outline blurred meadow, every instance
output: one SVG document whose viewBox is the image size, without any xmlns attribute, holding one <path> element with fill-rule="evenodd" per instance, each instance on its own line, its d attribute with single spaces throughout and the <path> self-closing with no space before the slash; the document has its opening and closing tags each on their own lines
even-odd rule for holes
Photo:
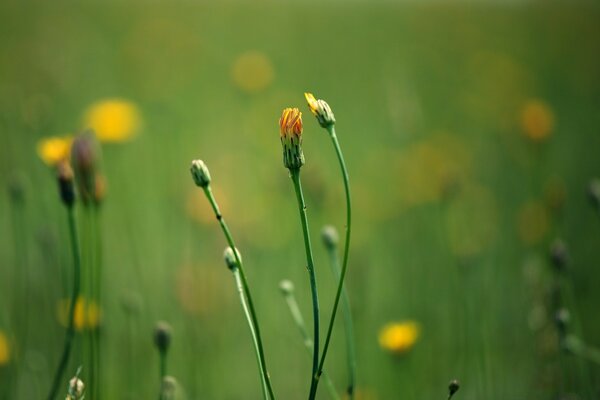
<svg viewBox="0 0 600 400">
<path fill-rule="evenodd" d="M 304 184 L 321 297 L 324 332 L 337 287 L 319 237 L 322 225 L 332 224 L 344 232 L 344 191 L 337 162 L 327 137 L 307 108 L 303 93 L 311 91 L 331 104 L 350 175 L 354 208 L 353 234 L 346 285 L 351 299 L 358 358 L 357 399 L 446 399 L 448 382 L 456 377 L 462 385 L 455 399 L 592 399 L 600 397 L 600 365 L 562 350 L 551 297 L 556 277 L 548 252 L 557 237 L 569 247 L 566 300 L 575 334 L 590 347 L 600 347 L 600 270 L 600 210 L 589 203 L 588 184 L 600 174 L 600 7 L 594 2 L 357 2 L 31 1 L 4 0 L 0 4 L 0 187 L 0 399 L 41 399 L 47 395 L 63 343 L 72 264 L 66 215 L 57 192 L 55 172 L 39 156 L 41 141 L 94 128 L 102 144 L 102 172 L 106 178 L 106 197 L 101 208 L 103 294 L 98 318 L 80 322 L 78 332 L 97 325 L 102 339 L 102 397 L 106 399 L 156 399 L 159 388 L 158 357 L 152 337 L 156 321 L 165 320 L 173 327 L 168 367 L 188 399 L 261 399 L 251 339 L 222 255 L 226 244 L 208 203 L 189 175 L 190 160 L 201 157 L 211 169 L 213 189 L 242 253 L 259 320 L 275 393 L 282 399 L 303 399 L 308 393 L 311 363 L 277 285 L 283 279 L 293 280 L 300 307 L 310 328 L 310 293 L 294 191 L 282 162 L 278 122 L 283 107 L 299 107 L 304 114 Z M 344 334 L 339 315 L 325 369 L 342 393 L 346 380 Z M 417 326 L 414 339 L 398 347 L 385 342 L 382 328 L 407 321 Z M 79 333 L 59 396 L 63 398 L 82 351 Z M 329 398 L 323 386 L 317 398 Z M 79 224 L 84 237 L 91 227 Z"/>
</svg>

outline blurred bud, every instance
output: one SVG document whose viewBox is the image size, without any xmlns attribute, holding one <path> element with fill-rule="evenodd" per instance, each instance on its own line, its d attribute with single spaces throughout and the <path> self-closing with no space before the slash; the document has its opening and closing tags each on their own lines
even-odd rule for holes
<svg viewBox="0 0 600 400">
<path fill-rule="evenodd" d="M 287 280 L 282 280 L 279 285 L 280 290 L 282 294 L 286 296 L 292 294 L 294 291 L 294 285 L 292 281 L 285 279 Z"/>
<path fill-rule="evenodd" d="M 311 112 L 316 118 L 321 127 L 326 128 L 330 126 L 335 124 L 335 118 L 333 113 L 328 103 L 321 99 L 316 100 L 312 93 L 305 92 L 305 97 Z"/>
<path fill-rule="evenodd" d="M 550 258 L 552 263 L 556 270 L 556 271 L 560 272 L 565 270 L 568 263 L 568 250 L 566 245 L 561 239 L 556 239 L 552 244 L 550 248 Z"/>
<path fill-rule="evenodd" d="M 448 399 L 449 399 L 459 390 L 460 386 L 460 384 L 458 380 L 455 379 L 450 382 L 448 387 L 449 391 L 449 395 Z"/>
<path fill-rule="evenodd" d="M 238 259 L 241 263 L 242 258 L 240 253 L 236 248 L 235 250 L 235 254 L 231 247 L 227 247 L 224 252 L 223 256 L 226 264 L 229 269 L 233 271 L 239 266 L 238 263 Z M 237 254 L 237 258 L 236 260 L 236 256 Z"/>
<path fill-rule="evenodd" d="M 593 206 L 600 210 L 600 179 L 596 178 L 595 178 L 590 181 L 588 188 L 588 196 L 590 201 Z"/>
<path fill-rule="evenodd" d="M 95 179 L 94 202 L 97 206 L 100 205 L 103 201 L 105 197 L 106 193 L 106 179 L 104 175 L 99 173 L 97 173 Z"/>
<path fill-rule="evenodd" d="M 69 382 L 69 386 L 68 391 L 67 400 L 81 400 L 84 398 L 84 394 L 85 386 L 82 380 L 75 376 Z"/>
<path fill-rule="evenodd" d="M 75 173 L 76 182 L 83 203 L 87 205 L 94 199 L 96 190 L 96 180 L 99 155 L 99 148 L 93 131 L 87 131 L 76 137 L 71 147 L 71 159 Z"/>
<path fill-rule="evenodd" d="M 570 315 L 569 310 L 563 307 L 556 311 L 554 318 L 557 329 L 561 337 L 564 337 L 566 334 L 568 326 L 570 319 Z"/>
<path fill-rule="evenodd" d="M 63 203 L 69 208 L 70 208 L 74 205 L 75 199 L 74 176 L 71 167 L 67 161 L 61 161 L 57 166 L 57 171 L 59 190 L 60 196 Z"/>
<path fill-rule="evenodd" d="M 171 339 L 172 334 L 172 330 L 170 325 L 164 321 L 160 321 L 155 325 L 154 336 L 154 341 L 156 346 L 161 353 L 166 353 L 169 347 Z"/>
<path fill-rule="evenodd" d="M 302 132 L 303 128 L 302 121 L 302 113 L 296 108 L 287 108 L 283 110 L 282 115 L 279 121 L 281 142 L 283 149 L 283 160 L 284 166 L 290 170 L 296 170 L 304 166 L 305 160 L 302 149 Z"/>
<path fill-rule="evenodd" d="M 123 309 L 126 313 L 131 315 L 135 315 L 139 314 L 142 308 L 142 298 L 139 293 L 134 291 L 129 290 L 122 293 L 120 297 L 120 302 Z"/>
<path fill-rule="evenodd" d="M 161 397 L 159 397 L 163 400 L 171 400 L 176 399 L 177 391 L 179 386 L 177 381 L 174 377 L 170 376 L 166 376 L 162 379 L 161 388 Z"/>
<path fill-rule="evenodd" d="M 321 232 L 323 242 L 325 246 L 328 250 L 335 250 L 339 242 L 339 236 L 337 231 L 335 227 L 331 225 L 326 225 L 328 226 L 324 226 Z"/>
<path fill-rule="evenodd" d="M 204 188 L 208 187 L 211 181 L 211 177 L 208 168 L 202 160 L 193 160 L 191 166 L 191 173 L 194 180 L 197 186 Z"/>
</svg>

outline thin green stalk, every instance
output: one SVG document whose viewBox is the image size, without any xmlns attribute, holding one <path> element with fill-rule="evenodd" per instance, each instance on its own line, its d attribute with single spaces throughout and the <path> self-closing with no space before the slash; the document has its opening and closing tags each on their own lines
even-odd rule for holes
<svg viewBox="0 0 600 400">
<path fill-rule="evenodd" d="M 159 395 L 159 400 L 163 400 L 164 398 L 164 392 L 162 389 L 164 378 L 165 377 L 167 373 L 166 362 L 166 351 L 161 351 L 160 350 L 159 355 L 160 358 L 159 363 L 160 384 L 159 387 L 160 392 Z"/>
<path fill-rule="evenodd" d="M 93 387 L 92 399 L 101 399 L 101 389 L 102 385 L 101 380 L 102 377 L 101 372 L 101 347 L 100 326 L 102 315 L 102 304 L 101 300 L 102 290 L 102 236 L 100 206 L 95 203 L 92 207 L 92 216 L 94 228 L 94 263 L 92 289 L 93 297 L 97 306 L 99 326 L 94 327 L 92 333 L 94 369 L 94 373 L 93 378 L 95 383 Z"/>
<path fill-rule="evenodd" d="M 242 262 L 236 249 L 236 247 L 229 229 L 220 211 L 211 189 L 209 185 L 203 188 L 203 190 L 212 208 L 225 236 L 227 242 L 233 251 L 238 267 L 239 273 L 248 304 L 253 327 L 256 333 L 259 366 L 262 372 L 263 380 L 267 387 L 270 399 L 275 399 L 273 392 L 264 354 L 259 325 L 257 319 L 256 313 L 247 281 L 244 271 Z"/>
<path fill-rule="evenodd" d="M 342 312 L 344 320 L 344 326 L 346 338 L 347 356 L 348 371 L 349 383 L 347 389 L 348 398 L 353 400 L 354 396 L 356 369 L 356 358 L 354 338 L 354 331 L 349 298 L 345 285 L 342 291 Z M 339 261 L 337 253 L 337 248 L 328 248 L 330 264 L 334 276 L 339 282 L 340 276 L 340 270 Z"/>
<path fill-rule="evenodd" d="M 84 346 L 83 351 L 84 363 L 83 378 L 87 385 L 87 391 L 93 396 L 96 384 L 95 379 L 95 338 L 92 327 L 88 325 L 90 305 L 94 299 L 95 259 L 95 238 L 94 217 L 93 212 L 89 204 L 84 204 L 85 217 L 84 220 L 83 252 L 84 256 L 82 300 L 84 321 L 83 322 L 83 338 Z"/>
<path fill-rule="evenodd" d="M 313 350 L 313 363 L 311 377 L 311 383 L 309 399 L 314 399 L 318 382 L 319 346 L 319 328 L 320 314 L 316 279 L 312 249 L 310 239 L 306 208 L 300 178 L 300 169 L 290 169 L 290 176 L 293 182 L 298 204 L 304 240 L 307 262 L 307 268 L 309 275 L 311 290 L 313 310 L 313 325 L 314 329 Z"/>
<path fill-rule="evenodd" d="M 81 262 L 79 242 L 77 232 L 75 215 L 73 207 L 68 207 L 68 218 L 71 246 L 74 266 L 73 283 L 73 290 L 69 310 L 69 320 L 65 338 L 64 349 L 58 367 L 56 371 L 51 389 L 48 396 L 48 400 L 54 400 L 57 394 L 60 385 L 61 385 L 64 372 L 67 366 L 74 336 L 74 318 L 76 302 L 79 295 L 80 287 Z"/>
<path fill-rule="evenodd" d="M 311 400 L 315 398 L 319 378 L 322 373 L 332 333 L 338 306 L 341 295 L 347 267 L 351 234 L 351 202 L 349 182 L 349 177 L 340 146 L 336 135 L 334 126 L 330 125 L 327 129 L 335 148 L 342 174 L 345 189 L 346 205 L 346 229 L 344 253 L 342 267 L 337 289 L 323 350 L 317 373 L 315 377 L 316 380 L 314 390 L 311 394 Z"/>
<path fill-rule="evenodd" d="M 313 343 L 309 336 L 303 317 L 294 295 L 292 292 L 284 294 L 284 297 L 288 306 L 291 315 L 301 335 L 305 347 L 308 352 L 309 356 L 312 354 L 314 348 Z M 332 381 L 326 372 L 327 371 L 323 371 L 323 378 L 324 378 L 331 396 L 335 400 L 339 400 L 340 398 Z"/>
<path fill-rule="evenodd" d="M 260 367 L 261 361 L 259 355 L 258 342 L 256 332 L 252 323 L 252 319 L 244 292 L 243 284 L 239 272 L 239 268 L 235 268 L 233 272 L 237 290 L 239 295 L 241 304 L 249 326 L 252 336 L 255 348 L 255 352 L 257 357 L 257 361 Z M 268 390 L 266 384 L 261 372 L 261 376 L 263 395 L 264 398 L 268 398 L 267 393 Z"/>
</svg>

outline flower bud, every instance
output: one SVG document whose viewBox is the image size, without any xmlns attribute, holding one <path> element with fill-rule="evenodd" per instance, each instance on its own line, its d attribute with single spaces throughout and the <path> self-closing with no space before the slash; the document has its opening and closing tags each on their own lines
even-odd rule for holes
<svg viewBox="0 0 600 400">
<path fill-rule="evenodd" d="M 302 132 L 303 128 L 302 121 L 302 113 L 296 108 L 287 108 L 283 110 L 282 115 L 279 121 L 281 141 L 283 148 L 283 160 L 284 166 L 290 170 L 296 170 L 304 166 L 305 160 L 302 149 Z"/>
<path fill-rule="evenodd" d="M 84 392 L 85 386 L 82 380 L 75 376 L 69 382 L 69 387 L 68 391 L 67 400 L 79 400 L 83 399 Z"/>
<path fill-rule="evenodd" d="M 204 188 L 208 187 L 211 181 L 211 177 L 208 168 L 202 160 L 193 160 L 191 166 L 191 173 L 194 180 L 197 186 Z"/>
<path fill-rule="evenodd" d="M 163 321 L 159 321 L 155 326 L 154 335 L 154 342 L 160 353 L 166 353 L 170 344 L 172 332 L 171 326 L 167 323 Z"/>
<path fill-rule="evenodd" d="M 75 197 L 74 178 L 72 169 L 67 161 L 61 161 L 57 166 L 57 170 L 59 190 L 60 196 L 63 203 L 69 208 L 73 206 L 75 201 Z"/>
<path fill-rule="evenodd" d="M 280 290 L 284 296 L 286 296 L 292 294 L 294 290 L 294 285 L 292 281 L 285 279 L 287 280 L 282 280 L 279 285 Z"/>
<path fill-rule="evenodd" d="M 448 387 L 449 391 L 449 397 L 447 398 L 450 398 L 459 390 L 460 386 L 460 384 L 458 380 L 455 379 L 450 382 Z"/>
<path fill-rule="evenodd" d="M 242 259 L 240 252 L 236 249 L 234 254 L 231 247 L 227 247 L 224 252 L 223 256 L 226 264 L 229 269 L 233 271 L 238 267 L 238 263 L 236 259 L 236 253 L 240 263 Z"/>
<path fill-rule="evenodd" d="M 326 128 L 335 124 L 335 118 L 333 113 L 328 103 L 321 99 L 316 100 L 312 93 L 305 92 L 305 97 L 311 112 L 316 118 L 321 127 Z"/>
<path fill-rule="evenodd" d="M 339 236 L 337 231 L 335 227 L 330 225 L 326 225 L 328 226 L 324 226 L 321 232 L 323 242 L 325 246 L 328 250 L 334 250 L 337 246 L 339 242 Z"/>
<path fill-rule="evenodd" d="M 78 189 L 82 201 L 85 205 L 89 204 L 94 199 L 96 188 L 97 165 L 99 157 L 99 148 L 94 134 L 91 130 L 86 132 L 76 137 L 71 146 L 71 160 L 75 172 L 75 176 Z"/>
</svg>

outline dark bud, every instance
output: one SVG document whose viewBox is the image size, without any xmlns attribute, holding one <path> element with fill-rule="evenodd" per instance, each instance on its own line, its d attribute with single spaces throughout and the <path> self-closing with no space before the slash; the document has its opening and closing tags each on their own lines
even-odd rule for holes
<svg viewBox="0 0 600 400">
<path fill-rule="evenodd" d="M 596 178 L 595 178 L 590 181 L 590 182 L 588 186 L 588 197 L 592 205 L 596 208 L 600 210 L 600 179 Z"/>
<path fill-rule="evenodd" d="M 550 248 L 550 258 L 553 265 L 555 269 L 559 272 L 564 271 L 568 263 L 568 250 L 566 245 L 561 239 L 556 239 L 552 244 Z"/>
<path fill-rule="evenodd" d="M 448 387 L 449 393 L 449 399 L 459 390 L 460 386 L 460 384 L 458 380 L 455 379 L 450 382 Z"/>
<path fill-rule="evenodd" d="M 74 141 L 71 148 L 71 155 L 73 166 L 80 195 L 84 204 L 88 204 L 95 199 L 96 189 L 96 180 L 99 155 L 99 148 L 94 134 L 91 130 L 86 132 L 78 136 Z"/>
<path fill-rule="evenodd" d="M 155 325 L 154 337 L 154 341 L 156 346 L 161 353 L 166 353 L 170 344 L 172 334 L 172 330 L 170 325 L 164 321 L 160 321 Z"/>
<path fill-rule="evenodd" d="M 73 171 L 70 166 L 68 162 L 64 161 L 57 164 L 57 170 L 59 189 L 60 196 L 63 203 L 69 208 L 73 207 L 75 201 L 75 197 L 74 178 Z"/>
</svg>

